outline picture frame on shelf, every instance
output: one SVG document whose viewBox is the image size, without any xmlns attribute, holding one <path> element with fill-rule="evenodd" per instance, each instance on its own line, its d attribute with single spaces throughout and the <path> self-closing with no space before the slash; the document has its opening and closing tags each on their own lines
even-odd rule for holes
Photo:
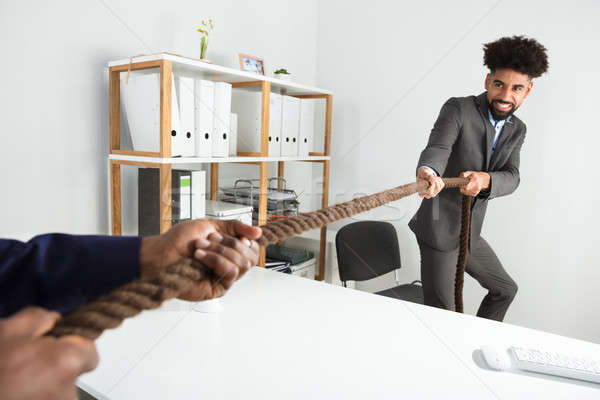
<svg viewBox="0 0 600 400">
<path fill-rule="evenodd" d="M 264 59 L 246 54 L 239 53 L 240 70 L 254 73 L 265 76 L 265 72 Z"/>
</svg>

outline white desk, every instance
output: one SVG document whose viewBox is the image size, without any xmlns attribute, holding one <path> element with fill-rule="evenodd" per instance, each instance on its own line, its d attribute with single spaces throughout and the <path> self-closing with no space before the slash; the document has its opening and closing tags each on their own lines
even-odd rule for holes
<svg viewBox="0 0 600 400">
<path fill-rule="evenodd" d="M 544 349 L 600 360 L 600 346 L 595 344 L 531 329 L 479 318 L 471 315 L 458 314 L 434 308 L 411 303 L 406 303 L 419 321 L 444 342 L 450 352 L 481 381 L 485 383 L 499 399 L 600 399 L 600 384 L 590 383 L 556 377 L 523 372 L 498 372 L 488 368 L 481 356 L 478 344 L 491 344 L 507 348 L 512 345 Z"/>
<path fill-rule="evenodd" d="M 287 275 L 254 268 L 222 299 L 224 310 L 218 314 L 206 314 L 188 310 L 188 303 L 172 301 L 160 310 L 148 312 L 127 321 L 118 329 L 105 332 L 97 342 L 101 360 L 98 369 L 79 378 L 79 386 L 99 399 L 228 399 L 232 398 L 255 399 L 429 399 L 449 398 L 474 399 L 552 398 L 593 399 L 600 398 L 600 386 L 558 379 L 489 371 L 478 366 L 471 355 L 481 344 L 494 342 L 522 344 L 532 341 L 550 343 L 600 356 L 600 346 L 531 330 L 460 315 Z"/>
</svg>

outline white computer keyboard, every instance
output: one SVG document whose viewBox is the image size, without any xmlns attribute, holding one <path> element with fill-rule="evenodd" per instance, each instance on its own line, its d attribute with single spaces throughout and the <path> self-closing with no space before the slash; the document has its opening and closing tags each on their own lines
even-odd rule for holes
<svg viewBox="0 0 600 400">
<path fill-rule="evenodd" d="M 600 383 L 600 360 L 584 359 L 554 352 L 520 347 L 509 347 L 508 352 L 511 358 L 511 363 L 514 368 L 522 370 L 570 378 L 598 383 Z"/>
</svg>

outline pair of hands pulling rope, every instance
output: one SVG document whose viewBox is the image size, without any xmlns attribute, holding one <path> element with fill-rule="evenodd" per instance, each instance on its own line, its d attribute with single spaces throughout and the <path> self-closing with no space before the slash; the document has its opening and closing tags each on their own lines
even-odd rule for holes
<svg viewBox="0 0 600 400">
<path fill-rule="evenodd" d="M 94 341 L 103 331 L 119 326 L 125 318 L 133 317 L 142 311 L 157 308 L 164 302 L 186 292 L 197 282 L 204 279 L 217 280 L 216 276 L 198 260 L 186 258 L 167 267 L 152 278 L 138 279 L 117 289 L 93 302 L 83 306 L 61 319 L 48 334 L 54 336 L 78 335 Z M 361 213 L 425 190 L 431 185 L 425 180 L 418 181 L 335 205 L 319 210 L 272 222 L 262 226 L 262 236 L 256 241 L 263 246 L 278 242 L 309 230 L 319 228 L 336 221 Z M 463 195 L 459 254 L 455 282 L 455 304 L 457 312 L 463 312 L 462 293 L 468 248 L 471 207 L 471 197 Z M 461 187 L 469 183 L 469 178 L 442 178 L 445 185 L 444 189 Z"/>
</svg>

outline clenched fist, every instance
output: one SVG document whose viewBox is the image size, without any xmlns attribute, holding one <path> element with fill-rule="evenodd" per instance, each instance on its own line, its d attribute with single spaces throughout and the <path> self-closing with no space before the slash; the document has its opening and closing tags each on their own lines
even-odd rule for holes
<svg viewBox="0 0 600 400">
<path fill-rule="evenodd" d="M 147 278 L 157 274 L 169 265 L 179 261 L 183 258 L 194 258 L 200 261 L 213 272 L 211 276 L 198 282 L 188 292 L 181 295 L 180 299 L 192 301 L 206 300 L 222 296 L 226 291 L 258 261 L 259 245 L 254 241 L 261 236 L 262 232 L 260 228 L 246 225 L 239 221 L 222 221 L 207 219 L 202 219 L 179 223 L 162 235 L 146 237 L 142 240 L 140 251 L 140 278 Z"/>
<path fill-rule="evenodd" d="M 478 195 L 482 190 L 488 190 L 490 186 L 491 179 L 489 174 L 485 172 L 465 171 L 460 174 L 460 177 L 464 177 L 469 179 L 469 183 L 466 185 L 460 188 L 461 193 L 468 196 L 474 197 Z"/>
<path fill-rule="evenodd" d="M 67 336 L 58 338 L 42 336 L 54 326 L 60 314 L 39 308 L 27 308 L 5 319 L 0 319 L 0 400 L 40 399 L 75 400 L 77 396 L 75 381 L 78 376 L 95 368 L 98 363 L 98 356 L 93 342 L 77 336 Z"/>
<path fill-rule="evenodd" d="M 429 187 L 425 191 L 419 192 L 419 196 L 422 198 L 430 199 L 438 195 L 445 185 L 441 177 L 436 176 L 432 169 L 428 167 L 420 167 L 417 172 L 417 181 L 421 180 L 425 180 L 429 183 Z"/>
</svg>

